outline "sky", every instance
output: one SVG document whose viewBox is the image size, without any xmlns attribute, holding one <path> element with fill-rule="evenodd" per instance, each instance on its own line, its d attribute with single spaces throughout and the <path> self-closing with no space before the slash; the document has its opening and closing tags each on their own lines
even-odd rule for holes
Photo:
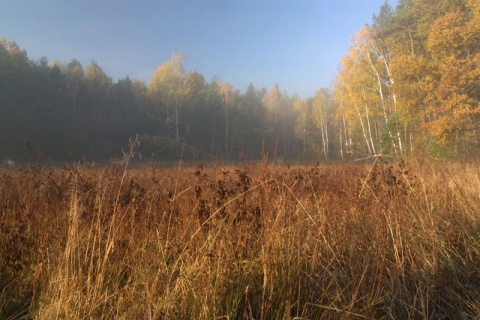
<svg viewBox="0 0 480 320">
<path fill-rule="evenodd" d="M 378 12 L 384 0 L 155 0 L 0 0 L 0 37 L 16 41 L 20 48 L 26 50 L 30 59 L 37 60 L 44 56 L 50 61 L 56 60 L 67 63 L 75 57 L 86 68 L 94 59 L 114 81 L 128 76 L 149 83 L 152 75 L 159 66 L 171 58 L 173 52 L 180 52 L 186 57 L 185 68 L 200 73 L 210 82 L 214 76 L 230 83 L 242 93 L 251 82 L 258 88 L 270 89 L 276 84 L 290 95 L 296 93 L 303 98 L 313 97 L 319 88 L 331 88 L 340 67 L 341 58 L 347 54 L 351 39 L 355 32 L 367 23 L 371 24 L 373 14 Z M 395 8 L 397 0 L 389 0 L 390 5 Z"/>
</svg>

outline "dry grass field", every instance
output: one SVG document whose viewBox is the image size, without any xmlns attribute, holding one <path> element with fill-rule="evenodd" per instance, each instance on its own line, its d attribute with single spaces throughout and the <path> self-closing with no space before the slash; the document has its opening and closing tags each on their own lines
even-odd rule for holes
<svg viewBox="0 0 480 320">
<path fill-rule="evenodd" d="M 380 158 L 373 164 L 286 166 L 263 164 L 233 167 L 220 165 L 174 166 L 119 167 L 5 170 L 0 172 L 0 318 L 5 319 L 466 319 L 480 319 L 480 165 L 476 163 L 426 163 L 398 161 L 386 164 Z"/>
</svg>

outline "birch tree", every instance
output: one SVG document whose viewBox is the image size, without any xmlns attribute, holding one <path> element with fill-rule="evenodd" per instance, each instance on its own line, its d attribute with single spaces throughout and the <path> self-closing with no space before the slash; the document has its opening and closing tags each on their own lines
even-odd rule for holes
<svg viewBox="0 0 480 320">
<path fill-rule="evenodd" d="M 186 73 L 184 66 L 185 57 L 180 53 L 173 52 L 171 59 L 163 64 L 156 70 L 151 79 L 149 87 L 149 91 L 151 95 L 156 103 L 156 107 L 160 113 L 166 114 L 165 115 L 167 127 L 169 128 L 168 132 L 169 136 L 173 130 L 177 147 L 180 139 L 179 117 L 181 112 L 179 107 L 182 102 L 182 100 L 184 93 L 184 88 Z"/>
<path fill-rule="evenodd" d="M 313 102 L 312 117 L 316 127 L 320 130 L 321 136 L 321 142 L 323 154 L 326 160 L 328 159 L 329 153 L 329 134 L 331 110 L 332 103 L 330 94 L 327 89 L 321 89 L 317 91 Z"/>
</svg>

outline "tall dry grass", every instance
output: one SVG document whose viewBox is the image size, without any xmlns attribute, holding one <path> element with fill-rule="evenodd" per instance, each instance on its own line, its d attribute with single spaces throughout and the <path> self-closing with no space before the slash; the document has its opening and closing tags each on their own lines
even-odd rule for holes
<svg viewBox="0 0 480 320">
<path fill-rule="evenodd" d="M 407 163 L 384 164 L 379 161 L 372 165 L 324 165 L 284 167 L 266 165 L 233 167 L 199 165 L 195 167 L 89 168 L 30 170 L 0 173 L 0 227 L 0 317 L 10 319 L 366 319 L 478 319 L 480 315 L 480 172 L 478 164 L 432 164 Z"/>
</svg>

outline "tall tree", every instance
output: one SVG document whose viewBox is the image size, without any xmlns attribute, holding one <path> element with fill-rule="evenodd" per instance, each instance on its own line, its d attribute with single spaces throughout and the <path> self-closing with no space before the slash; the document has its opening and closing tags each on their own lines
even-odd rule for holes
<svg viewBox="0 0 480 320">
<path fill-rule="evenodd" d="M 427 42 L 427 48 L 432 58 L 431 63 L 437 75 L 435 89 L 432 93 L 434 95 L 436 120 L 431 123 L 432 135 L 437 138 L 439 143 L 446 145 L 451 144 L 457 151 L 460 146 L 466 147 L 470 143 L 477 139 L 477 129 L 480 112 L 479 104 L 478 83 L 480 83 L 480 37 L 480 28 L 475 10 L 478 6 L 465 11 L 457 11 L 449 12 L 434 22 L 430 31 Z M 471 12 L 469 17 L 466 12 Z"/>
<path fill-rule="evenodd" d="M 239 105 L 236 111 L 238 115 L 237 120 L 232 124 L 236 127 L 232 131 L 233 138 L 236 143 L 239 152 L 243 157 L 247 157 L 255 159 L 261 159 L 262 155 L 262 145 L 268 133 L 266 123 L 266 111 L 262 103 L 262 99 L 266 93 L 263 89 L 257 89 L 251 82 L 245 92 L 240 98 Z"/>
<path fill-rule="evenodd" d="M 223 83 L 220 89 L 220 92 L 224 106 L 225 114 L 225 152 L 228 156 L 228 139 L 229 141 L 228 131 L 229 125 L 228 110 L 232 108 L 234 103 L 234 97 L 235 99 L 233 88 L 233 86 L 227 82 L 228 83 Z"/>
<path fill-rule="evenodd" d="M 184 66 L 185 57 L 180 53 L 174 52 L 171 59 L 163 64 L 156 70 L 151 79 L 149 87 L 149 91 L 151 95 L 156 103 L 156 107 L 160 113 L 165 114 L 166 119 L 167 128 L 173 128 L 175 133 L 175 140 L 178 147 L 180 137 L 179 118 L 180 109 L 179 107 L 184 96 L 186 72 Z M 168 134 L 170 135 L 171 130 L 168 130 Z"/>
<path fill-rule="evenodd" d="M 90 65 L 85 68 L 84 78 L 87 94 L 87 105 L 85 106 L 87 114 L 95 119 L 99 119 L 103 120 L 108 118 L 110 116 L 110 112 L 107 99 L 112 85 L 112 79 L 107 75 L 96 61 L 92 61 Z"/>
<path fill-rule="evenodd" d="M 327 89 L 321 89 L 317 91 L 313 102 L 312 117 L 316 127 L 320 130 L 321 136 L 321 142 L 323 154 L 326 160 L 329 156 L 329 146 L 330 124 L 333 117 L 331 96 Z"/>
<path fill-rule="evenodd" d="M 188 73 L 185 82 L 185 103 L 184 110 L 185 110 L 183 119 L 185 120 L 184 127 L 184 135 L 188 143 L 198 146 L 202 143 L 200 141 L 201 135 L 201 126 L 203 125 L 201 122 L 202 113 L 205 103 L 205 98 L 207 86 L 204 76 L 194 71 Z"/>
<path fill-rule="evenodd" d="M 377 79 L 370 74 L 371 69 L 367 61 L 363 58 L 360 50 L 355 46 L 349 49 L 349 55 L 342 59 L 342 68 L 338 76 L 336 90 L 338 90 L 337 97 L 340 96 L 345 110 L 344 114 L 348 119 L 351 124 L 356 126 L 356 131 L 360 131 L 365 143 L 366 150 L 359 149 L 358 152 L 363 153 L 367 152 L 371 156 L 377 154 L 378 143 L 379 123 L 381 112 L 379 108 L 378 97 L 376 88 L 377 86 Z M 358 141 L 359 137 L 353 137 Z"/>
<path fill-rule="evenodd" d="M 79 61 L 74 59 L 67 65 L 66 69 L 67 85 L 71 93 L 72 101 L 72 107 L 75 113 L 76 112 L 77 104 L 77 98 L 80 87 L 83 79 L 84 73 L 83 67 Z"/>
<path fill-rule="evenodd" d="M 301 148 L 302 152 L 300 154 L 302 158 L 307 157 L 318 157 L 318 154 L 322 151 L 321 147 L 318 142 L 321 140 L 318 133 L 318 129 L 315 125 L 314 118 L 312 115 L 312 108 L 313 100 L 309 99 L 310 101 L 305 100 L 301 99 L 297 96 L 293 96 L 293 109 L 296 114 L 296 120 L 295 133 L 296 137 L 300 140 L 301 144 Z"/>
<path fill-rule="evenodd" d="M 281 135 L 280 117 L 281 93 L 277 84 L 271 88 L 271 90 L 264 95 L 262 99 L 262 103 L 265 109 L 266 113 L 266 129 L 268 134 L 266 138 L 267 138 L 267 144 L 271 152 L 276 152 Z"/>
</svg>

